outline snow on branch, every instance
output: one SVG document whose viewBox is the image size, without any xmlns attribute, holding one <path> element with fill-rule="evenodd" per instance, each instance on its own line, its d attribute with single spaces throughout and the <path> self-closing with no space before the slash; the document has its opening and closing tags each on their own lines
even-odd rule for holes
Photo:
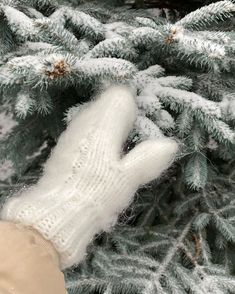
<svg viewBox="0 0 235 294">
<path fill-rule="evenodd" d="M 35 36 L 38 32 L 36 28 L 33 26 L 33 22 L 31 18 L 30 18 L 22 12 L 15 8 L 10 6 L 2 6 L 1 9 L 3 12 L 12 31 L 17 35 L 18 39 L 22 41 L 29 40 L 35 37 Z"/>
<path fill-rule="evenodd" d="M 95 79 L 119 81 L 125 82 L 133 77 L 136 71 L 135 67 L 129 62 L 121 59 L 109 58 L 89 59 L 81 60 L 70 54 L 51 54 L 45 57 L 28 55 L 27 56 L 12 58 L 5 66 L 8 70 L 24 77 L 24 81 L 27 85 L 35 87 L 47 87 L 52 84 L 57 85 L 63 84 L 66 85 L 75 83 L 80 83 L 85 81 L 90 82 Z"/>
<path fill-rule="evenodd" d="M 62 16 L 63 20 L 62 20 L 65 24 L 67 22 L 69 26 L 70 26 L 78 31 L 79 33 L 96 41 L 102 41 L 104 38 L 104 28 L 101 22 L 100 22 L 96 19 L 88 14 L 78 10 L 79 9 L 74 9 L 67 7 L 65 8 L 63 7 L 59 9 L 53 14 L 50 17 L 53 21 L 61 23 L 61 18 L 59 17 L 58 19 L 58 15 Z"/>
<path fill-rule="evenodd" d="M 232 16 L 232 14 L 235 10 L 235 4 L 231 1 L 226 0 L 224 1 L 220 1 L 198 9 L 195 11 L 190 13 L 176 23 L 176 25 L 181 26 L 182 26 L 187 29 L 200 30 L 205 28 L 210 24 L 214 22 L 222 21 Z"/>
</svg>

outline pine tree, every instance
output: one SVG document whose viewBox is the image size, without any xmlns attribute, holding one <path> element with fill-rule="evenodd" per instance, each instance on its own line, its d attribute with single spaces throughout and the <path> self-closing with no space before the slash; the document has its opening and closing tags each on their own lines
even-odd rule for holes
<svg viewBox="0 0 235 294">
<path fill-rule="evenodd" d="M 235 36 L 233 20 L 235 4 L 228 0 L 217 2 L 201 8 L 173 22 L 161 16 L 154 16 L 144 10 L 131 10 L 124 6 L 112 5 L 112 1 L 89 2 L 76 0 L 65 1 L 47 0 L 5 0 L 1 2 L 0 49 L 0 101 L 1 105 L 0 120 L 0 167 L 1 203 L 14 192 L 36 181 L 40 176 L 42 166 L 66 125 L 83 104 L 109 84 L 127 84 L 137 91 L 138 118 L 124 148 L 126 153 L 139 142 L 149 138 L 174 137 L 180 142 L 181 150 L 177 160 L 161 178 L 140 189 L 133 204 L 120 217 L 119 223 L 111 233 L 99 235 L 89 248 L 86 260 L 77 268 L 66 272 L 66 283 L 69 293 L 141 293 L 145 294 L 160 293 L 219 293 L 235 293 L 235 280 L 232 275 L 235 268 L 234 250 L 235 238 L 235 166 L 234 162 L 235 140 L 235 83 L 233 77 L 235 73 Z"/>
</svg>

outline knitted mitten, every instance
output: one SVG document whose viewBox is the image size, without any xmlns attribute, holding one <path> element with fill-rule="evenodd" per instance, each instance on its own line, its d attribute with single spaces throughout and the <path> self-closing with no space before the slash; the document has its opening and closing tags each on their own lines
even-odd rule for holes
<svg viewBox="0 0 235 294">
<path fill-rule="evenodd" d="M 61 136 L 49 159 L 44 166 L 44 174 L 37 184 L 24 191 L 8 200 L 2 209 L 0 217 L 4 220 L 18 222 L 32 226 L 40 232 L 47 239 L 51 241 L 60 255 L 60 265 L 62 270 L 80 262 L 85 254 L 86 247 L 96 233 L 107 230 L 116 222 L 119 213 L 130 204 L 139 185 L 147 183 L 157 177 L 172 161 L 177 150 L 177 143 L 171 139 L 151 140 L 143 142 L 138 145 L 124 157 L 121 153 L 122 146 L 130 131 L 137 116 L 137 109 L 134 98 L 130 91 L 124 87 L 113 87 L 104 92 L 97 100 L 90 102 L 72 119 L 65 132 Z"/>
</svg>

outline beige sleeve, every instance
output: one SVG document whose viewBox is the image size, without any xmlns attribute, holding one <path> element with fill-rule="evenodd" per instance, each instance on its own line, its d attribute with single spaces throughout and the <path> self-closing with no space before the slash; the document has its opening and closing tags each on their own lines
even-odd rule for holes
<svg viewBox="0 0 235 294">
<path fill-rule="evenodd" d="M 41 236 L 37 231 L 30 227 L 19 224 L 4 221 L 0 221 L 0 294 L 67 294 L 65 287 L 64 275 L 59 268 L 59 257 L 52 244 Z"/>
</svg>

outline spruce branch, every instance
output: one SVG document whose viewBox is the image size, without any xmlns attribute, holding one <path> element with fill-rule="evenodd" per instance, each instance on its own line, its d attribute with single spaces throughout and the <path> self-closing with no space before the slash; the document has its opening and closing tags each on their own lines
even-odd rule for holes
<svg viewBox="0 0 235 294">
<path fill-rule="evenodd" d="M 209 25 L 207 24 L 211 24 L 214 22 L 222 21 L 232 16 L 232 14 L 235 10 L 235 6 L 233 2 L 225 0 L 226 1 L 220 1 L 201 8 L 195 11 L 190 13 L 186 16 L 177 22 L 176 25 L 182 26 L 185 27 L 183 28 L 200 30 L 205 28 Z"/>
<path fill-rule="evenodd" d="M 132 132 L 125 143 L 124 153 L 134 147 L 138 141 L 163 137 L 176 137 L 182 149 L 176 162 L 159 180 L 139 189 L 135 203 L 120 216 L 119 224 L 110 234 L 101 234 L 90 247 L 87 259 L 74 271 L 68 271 L 66 280 L 69 293 L 87 292 L 91 293 L 178 293 L 234 293 L 234 280 L 230 273 L 229 262 L 233 253 L 235 219 L 234 198 L 235 179 L 233 154 L 235 149 L 234 122 L 234 34 L 231 20 L 234 12 L 234 3 L 228 0 L 217 2 L 191 13 L 180 20 L 170 22 L 168 17 L 153 15 L 153 11 L 134 10 L 108 4 L 81 1 L 27 0 L 18 1 L 4 0 L 1 5 L 0 38 L 0 98 L 2 109 L 0 113 L 0 162 L 7 162 L 0 169 L 1 202 L 10 192 L 39 179 L 41 167 L 65 126 L 82 108 L 85 101 L 89 101 L 98 90 L 111 83 L 129 84 L 137 94 L 136 98 L 139 114 Z M 11 178 L 3 177 L 4 168 L 9 168 L 6 173 Z M 9 113 L 14 124 L 7 119 Z"/>
</svg>

